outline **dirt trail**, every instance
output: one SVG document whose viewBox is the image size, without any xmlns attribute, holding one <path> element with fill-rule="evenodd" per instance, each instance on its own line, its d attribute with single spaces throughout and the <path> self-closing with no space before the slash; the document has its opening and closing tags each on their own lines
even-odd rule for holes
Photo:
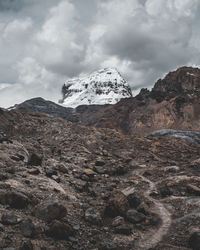
<svg viewBox="0 0 200 250">
<path fill-rule="evenodd" d="M 156 184 L 151 181 L 142 175 L 144 171 L 145 170 L 137 170 L 133 172 L 134 175 L 138 175 L 143 181 L 148 183 L 149 187 L 147 191 L 145 191 L 144 196 L 154 204 L 152 211 L 153 212 L 159 215 L 160 219 L 161 219 L 162 223 L 159 229 L 155 230 L 153 230 L 143 235 L 142 236 L 140 240 L 138 241 L 137 246 L 136 246 L 138 250 L 146 250 L 155 247 L 162 239 L 167 233 L 169 228 L 171 224 L 171 216 L 170 212 L 166 209 L 163 203 L 158 200 L 156 200 L 150 196 L 151 192 L 156 189 Z"/>
</svg>

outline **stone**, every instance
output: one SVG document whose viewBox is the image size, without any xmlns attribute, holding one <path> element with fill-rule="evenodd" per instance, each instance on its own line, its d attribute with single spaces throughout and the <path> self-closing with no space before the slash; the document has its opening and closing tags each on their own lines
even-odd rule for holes
<svg viewBox="0 0 200 250">
<path fill-rule="evenodd" d="M 56 201 L 54 202 L 45 202 L 38 205 L 35 210 L 35 214 L 37 217 L 42 219 L 48 222 L 52 222 L 51 221 L 56 219 L 60 219 L 64 217 L 66 217 L 65 216 L 67 212 L 66 207 L 60 203 Z"/>
<path fill-rule="evenodd" d="M 28 165 L 35 166 L 41 166 L 42 164 L 42 157 L 39 155 L 35 153 L 31 153 L 28 160 Z"/>
<path fill-rule="evenodd" d="M 94 168 L 93 168 L 96 173 L 101 174 L 105 174 L 106 172 L 105 168 L 101 166 L 94 166 Z"/>
<path fill-rule="evenodd" d="M 19 250 L 33 250 L 34 249 L 33 246 L 32 242 L 30 240 L 28 241 L 23 241 L 21 244 L 21 246 Z"/>
<path fill-rule="evenodd" d="M 60 164 L 58 167 L 58 171 L 63 172 L 61 173 L 67 174 L 68 173 L 68 169 L 64 164 Z"/>
<path fill-rule="evenodd" d="M 8 205 L 13 208 L 22 209 L 26 207 L 30 202 L 29 198 L 25 195 L 16 191 L 8 191 L 0 190 L 0 203 L 3 205 Z"/>
<path fill-rule="evenodd" d="M 14 225 L 18 224 L 21 220 L 19 217 L 13 214 L 9 213 L 4 213 L 1 218 L 1 223 L 5 225 Z"/>
<path fill-rule="evenodd" d="M 141 198 L 135 193 L 131 193 L 133 194 L 129 194 L 127 197 L 130 207 L 135 208 L 137 208 L 141 203 Z"/>
<path fill-rule="evenodd" d="M 7 180 L 8 179 L 8 175 L 5 173 L 0 173 L 0 181 Z"/>
<path fill-rule="evenodd" d="M 95 166 L 104 166 L 105 165 L 105 161 L 103 160 L 98 160 L 95 162 Z"/>
<path fill-rule="evenodd" d="M 112 217 L 112 218 L 117 216 L 122 215 L 122 216 L 126 214 L 126 212 L 129 207 L 128 201 L 125 195 L 120 191 L 114 191 L 111 195 L 108 201 L 104 211 L 105 216 Z"/>
<path fill-rule="evenodd" d="M 102 223 L 102 219 L 99 211 L 97 211 L 93 208 L 88 208 L 85 212 L 85 220 L 92 224 L 99 225 Z"/>
<path fill-rule="evenodd" d="M 116 227 L 114 231 L 115 233 L 119 234 L 130 235 L 132 232 L 132 227 L 130 225 L 126 224 L 122 224 L 122 225 Z"/>
<path fill-rule="evenodd" d="M 123 175 L 127 173 L 128 171 L 128 170 L 127 166 L 119 165 L 113 165 L 115 166 L 111 166 L 108 170 L 108 174 L 112 176 L 119 175 Z"/>
<path fill-rule="evenodd" d="M 159 189 L 159 191 L 162 197 L 166 197 L 172 195 L 173 193 L 171 189 L 172 188 L 170 188 L 167 186 L 161 186 Z"/>
<path fill-rule="evenodd" d="M 28 173 L 31 174 L 36 175 L 40 174 L 40 173 L 39 169 L 35 168 L 32 168 L 28 170 Z"/>
<path fill-rule="evenodd" d="M 131 209 L 127 211 L 126 216 L 127 220 L 132 223 L 135 224 L 140 223 L 146 220 L 146 216 L 145 215 L 141 213 L 136 211 L 137 210 Z"/>
<path fill-rule="evenodd" d="M 53 221 L 49 228 L 46 232 L 47 235 L 53 238 L 60 240 L 66 240 L 70 237 L 68 236 L 72 236 L 74 235 L 74 231 L 72 227 L 69 224 L 65 223 L 55 220 L 56 221 Z"/>
<path fill-rule="evenodd" d="M 20 227 L 21 233 L 24 235 L 22 236 L 29 237 L 31 238 L 34 234 L 35 232 L 35 227 L 33 223 L 32 224 L 32 220 L 28 219 L 24 220 L 20 223 Z"/>
<path fill-rule="evenodd" d="M 123 217 L 119 216 L 118 216 L 114 218 L 112 222 L 112 226 L 115 227 L 117 227 L 123 225 L 125 222 Z"/>
<path fill-rule="evenodd" d="M 57 175 L 57 171 L 55 169 L 51 168 L 47 168 L 45 172 L 46 172 L 46 176 L 48 177 L 52 177 L 53 175 Z"/>
<path fill-rule="evenodd" d="M 192 248 L 194 250 L 199 250 L 200 248 L 200 232 L 193 232 L 190 237 L 189 240 L 189 244 L 190 248 Z"/>
<path fill-rule="evenodd" d="M 95 172 L 91 169 L 86 169 L 84 170 L 84 174 L 86 174 L 88 176 L 94 176 L 95 174 Z"/>
</svg>

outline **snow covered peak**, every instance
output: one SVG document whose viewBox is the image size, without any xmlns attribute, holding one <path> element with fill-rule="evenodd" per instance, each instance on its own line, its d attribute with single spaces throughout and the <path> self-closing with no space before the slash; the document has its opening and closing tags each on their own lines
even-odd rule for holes
<svg viewBox="0 0 200 250">
<path fill-rule="evenodd" d="M 131 97 L 132 95 L 131 89 L 126 81 L 125 81 L 117 70 L 113 68 L 106 68 L 94 72 L 88 76 L 86 76 L 79 78 L 74 78 L 67 81 L 63 86 L 62 90 L 63 98 L 58 102 L 67 107 L 72 107 L 74 108 L 80 105 L 101 104 L 101 105 L 106 104 L 115 104 L 123 98 Z"/>
</svg>

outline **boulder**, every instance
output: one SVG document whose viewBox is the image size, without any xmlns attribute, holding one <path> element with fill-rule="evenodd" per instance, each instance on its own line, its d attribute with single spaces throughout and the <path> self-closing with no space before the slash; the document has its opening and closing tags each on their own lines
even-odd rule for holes
<svg viewBox="0 0 200 250">
<path fill-rule="evenodd" d="M 146 220 L 146 216 L 144 214 L 140 213 L 133 209 L 131 209 L 127 211 L 126 216 L 127 220 L 132 223 L 135 224 L 140 223 Z"/>
<path fill-rule="evenodd" d="M 42 219 L 48 222 L 52 222 L 51 221 L 56 219 L 60 219 L 64 217 L 66 217 L 65 216 L 67 212 L 66 207 L 62 204 L 56 201 L 55 202 L 51 202 L 47 201 L 49 202 L 44 202 L 38 205 L 35 210 L 35 214 L 37 217 Z"/>
<path fill-rule="evenodd" d="M 105 216 L 112 217 L 112 218 L 117 216 L 122 215 L 122 216 L 126 214 L 126 212 L 129 207 L 128 201 L 125 195 L 120 191 L 117 191 L 113 192 L 109 199 L 106 207 L 105 208 L 104 212 Z"/>
<path fill-rule="evenodd" d="M 35 153 L 31 153 L 28 160 L 28 165 L 35 166 L 41 166 L 42 164 L 42 156 L 39 155 Z"/>
<path fill-rule="evenodd" d="M 12 207 L 13 208 L 22 209 L 26 207 L 30 202 L 29 198 L 25 195 L 16 191 L 8 191 L 0 190 L 0 203 L 4 205 L 8 205 Z"/>
<path fill-rule="evenodd" d="M 55 220 L 56 221 L 53 221 L 49 228 L 46 232 L 47 235 L 56 239 L 61 240 L 66 240 L 71 236 L 74 234 L 74 230 L 73 229 L 69 224 L 65 223 Z"/>
<path fill-rule="evenodd" d="M 200 232 L 193 232 L 190 237 L 189 240 L 189 247 L 193 249 L 194 250 L 199 250 L 200 248 Z"/>
</svg>

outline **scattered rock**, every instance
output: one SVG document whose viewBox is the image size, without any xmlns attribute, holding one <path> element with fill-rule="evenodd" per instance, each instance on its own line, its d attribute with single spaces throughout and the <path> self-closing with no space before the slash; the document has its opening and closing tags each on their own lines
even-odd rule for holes
<svg viewBox="0 0 200 250">
<path fill-rule="evenodd" d="M 98 160 L 95 162 L 95 166 L 104 166 L 105 165 L 105 161 L 103 160 Z"/>
<path fill-rule="evenodd" d="M 53 175 L 57 175 L 57 171 L 55 169 L 51 168 L 47 168 L 46 171 L 46 176 L 48 177 L 52 177 Z"/>
<path fill-rule="evenodd" d="M 1 218 L 1 223 L 5 225 L 14 225 L 18 224 L 21 220 L 18 216 L 15 215 L 10 213 L 8 214 L 9 213 L 4 213 Z"/>
<path fill-rule="evenodd" d="M 96 173 L 101 174 L 105 174 L 106 172 L 105 168 L 101 166 L 94 166 L 94 168 L 93 168 Z"/>
<path fill-rule="evenodd" d="M 34 235 L 35 231 L 35 227 L 31 220 L 29 219 L 25 220 L 23 220 L 20 224 L 20 229 L 22 233 L 25 237 L 30 237 L 30 238 Z"/>
<path fill-rule="evenodd" d="M 135 224 L 140 223 L 144 221 L 145 221 L 146 217 L 145 215 L 141 213 L 136 211 L 137 210 L 131 209 L 127 211 L 126 216 L 127 220 L 132 223 Z"/>
<path fill-rule="evenodd" d="M 73 236 L 74 235 L 74 231 L 72 227 L 69 224 L 65 223 L 64 223 L 56 220 L 54 221 L 53 221 L 49 228 L 46 232 L 47 235 L 56 239 L 63 240 L 67 240 L 69 236 Z"/>
<path fill-rule="evenodd" d="M 129 206 L 128 201 L 125 195 L 120 191 L 117 191 L 113 192 L 109 200 L 108 201 L 107 205 L 104 212 L 105 216 L 112 217 L 112 218 L 118 216 L 118 215 L 122 215 L 123 216 L 126 212 Z"/>
<path fill-rule="evenodd" d="M 34 249 L 33 246 L 32 242 L 30 240 L 28 241 L 23 241 L 21 244 L 20 250 L 33 250 Z"/>
<path fill-rule="evenodd" d="M 196 232 L 192 233 L 192 234 L 189 239 L 189 246 L 194 250 L 199 250 L 200 248 L 200 232 Z"/>
<path fill-rule="evenodd" d="M 139 195 L 135 193 L 133 193 L 127 196 L 127 197 L 130 207 L 135 208 L 137 208 L 141 203 L 141 199 Z"/>
<path fill-rule="evenodd" d="M 13 208 L 22 209 L 26 207 L 29 203 L 30 202 L 29 198 L 25 195 L 16 191 L 8 191 L 0 190 L 0 203 L 4 205 L 8 205 L 12 207 Z"/>
<path fill-rule="evenodd" d="M 36 175 L 40 174 L 40 170 L 37 168 L 32 168 L 28 170 L 28 173 L 31 174 Z"/>
<path fill-rule="evenodd" d="M 35 166 L 41 166 L 42 164 L 42 157 L 35 153 L 31 153 L 31 154 L 28 160 L 28 165 Z"/>
<path fill-rule="evenodd" d="M 115 233 L 119 234 L 130 235 L 132 232 L 132 227 L 130 225 L 126 224 L 123 224 L 121 225 L 117 227 L 116 227 L 114 231 L 115 231 Z"/>
<path fill-rule="evenodd" d="M 112 222 L 112 226 L 115 227 L 121 226 L 121 225 L 125 223 L 124 218 L 120 216 L 118 216 L 114 218 Z"/>
<path fill-rule="evenodd" d="M 159 189 L 160 194 L 162 197 L 166 197 L 172 195 L 173 193 L 171 189 L 172 188 L 170 188 L 167 186 L 161 186 Z"/>
<path fill-rule="evenodd" d="M 66 207 L 61 204 L 58 202 L 45 202 L 38 205 L 35 210 L 35 215 L 39 218 L 44 219 L 44 220 L 49 222 L 56 219 L 60 219 L 64 217 L 66 217 L 65 216 L 67 212 Z"/>
<path fill-rule="evenodd" d="M 92 224 L 100 225 L 102 223 L 102 219 L 99 211 L 97 211 L 93 208 L 88 208 L 85 212 L 85 220 L 91 223 Z"/>
<path fill-rule="evenodd" d="M 84 170 L 84 174 L 86 174 L 88 176 L 94 176 L 95 174 L 95 172 L 91 169 L 86 169 Z"/>
</svg>

